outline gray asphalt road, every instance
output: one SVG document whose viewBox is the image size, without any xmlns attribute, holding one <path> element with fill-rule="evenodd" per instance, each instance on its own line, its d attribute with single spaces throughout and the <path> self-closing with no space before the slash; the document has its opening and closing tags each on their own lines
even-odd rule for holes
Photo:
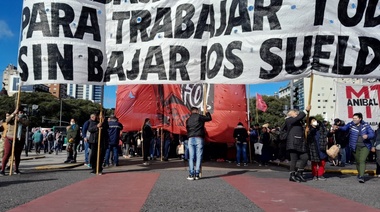
<svg viewBox="0 0 380 212">
<path fill-rule="evenodd" d="M 237 167 L 233 164 L 228 163 L 204 162 L 203 177 L 200 181 L 190 182 L 186 180 L 187 173 L 186 166 L 183 162 L 174 160 L 167 162 L 154 161 L 152 165 L 148 167 L 141 166 L 141 158 L 133 159 L 122 159 L 120 167 L 108 168 L 104 170 L 105 175 L 115 172 L 137 172 L 141 171 L 148 172 L 158 172 L 160 176 L 149 195 L 141 211 L 263 211 L 235 188 L 219 177 L 227 175 L 248 175 L 260 178 L 279 178 L 287 180 L 288 172 L 286 168 L 276 166 L 260 167 L 256 164 L 245 167 Z M 61 164 L 65 157 L 64 155 L 55 156 L 49 154 L 43 159 L 22 161 L 21 169 L 24 174 L 0 177 L 0 186 L 2 197 L 0 201 L 0 211 L 5 211 L 71 184 L 95 176 L 89 174 L 89 169 L 83 166 L 70 169 L 54 170 L 35 170 L 34 167 L 46 164 Z M 305 185 L 315 188 L 373 207 L 380 209 L 380 179 L 368 176 L 366 184 L 359 184 L 355 176 L 347 175 L 327 174 L 327 181 L 308 181 Z M 44 205 L 40 205 L 43 212 Z"/>
</svg>

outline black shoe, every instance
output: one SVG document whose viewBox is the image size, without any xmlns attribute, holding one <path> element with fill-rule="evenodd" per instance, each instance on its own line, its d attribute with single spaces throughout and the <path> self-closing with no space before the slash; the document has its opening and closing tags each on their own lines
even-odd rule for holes
<svg viewBox="0 0 380 212">
<path fill-rule="evenodd" d="M 194 178 L 194 180 L 199 180 L 200 178 L 199 174 L 198 176 L 197 174 Z"/>
<path fill-rule="evenodd" d="M 365 183 L 365 181 L 363 177 L 361 176 L 359 176 L 358 179 L 359 183 Z"/>
<path fill-rule="evenodd" d="M 5 172 L 3 171 L 1 171 L 0 174 L 0 176 L 5 176 Z"/>
<path fill-rule="evenodd" d="M 289 181 L 296 182 L 300 182 L 298 178 L 296 178 L 295 173 L 296 172 L 291 172 L 290 175 Z"/>
<path fill-rule="evenodd" d="M 303 171 L 297 171 L 295 175 L 296 178 L 301 182 L 307 182 L 305 178 L 303 176 Z"/>
<path fill-rule="evenodd" d="M 96 172 L 95 171 L 91 171 L 90 174 L 96 174 Z"/>
<path fill-rule="evenodd" d="M 76 163 L 76 161 L 75 160 L 71 160 L 70 163 Z"/>
<path fill-rule="evenodd" d="M 14 173 L 16 175 L 20 175 L 22 173 L 18 170 L 15 170 Z"/>
</svg>

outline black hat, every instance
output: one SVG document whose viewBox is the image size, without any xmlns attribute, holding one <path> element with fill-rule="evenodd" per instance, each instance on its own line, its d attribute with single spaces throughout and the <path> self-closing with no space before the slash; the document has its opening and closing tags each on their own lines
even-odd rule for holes
<svg viewBox="0 0 380 212">
<path fill-rule="evenodd" d="M 236 125 L 240 126 L 238 125 L 243 126 L 243 123 L 240 122 Z"/>
<path fill-rule="evenodd" d="M 339 118 L 335 118 L 334 121 L 334 123 L 337 123 L 341 121 Z"/>
</svg>

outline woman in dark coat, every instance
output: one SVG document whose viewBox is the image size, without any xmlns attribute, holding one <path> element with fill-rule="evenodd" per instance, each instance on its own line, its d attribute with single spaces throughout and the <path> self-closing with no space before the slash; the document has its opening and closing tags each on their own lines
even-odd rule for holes
<svg viewBox="0 0 380 212">
<path fill-rule="evenodd" d="M 314 117 L 310 117 L 309 122 L 309 127 L 307 139 L 310 155 L 310 160 L 311 160 L 313 180 L 326 180 L 323 175 L 325 170 L 325 165 L 328 157 L 326 151 L 328 142 L 327 137 L 328 132 L 327 130 L 322 123 L 317 121 Z"/>
<path fill-rule="evenodd" d="M 303 119 L 306 117 L 306 113 L 310 111 L 311 107 L 310 105 L 306 107 L 305 111 L 300 111 L 292 109 L 288 113 L 285 122 L 288 133 L 287 139 L 286 148 L 289 153 L 291 161 L 290 162 L 290 176 L 289 180 L 295 182 L 307 182 L 303 177 L 303 172 L 308 160 L 308 155 L 307 146 L 304 137 Z M 296 165 L 298 160 L 300 160 L 299 166 L 297 169 Z"/>
</svg>

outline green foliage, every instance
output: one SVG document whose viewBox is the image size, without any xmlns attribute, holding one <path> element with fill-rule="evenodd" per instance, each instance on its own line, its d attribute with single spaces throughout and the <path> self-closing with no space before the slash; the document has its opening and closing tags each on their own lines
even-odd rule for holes
<svg viewBox="0 0 380 212">
<path fill-rule="evenodd" d="M 49 93 L 36 92 L 32 93 L 21 92 L 20 103 L 21 107 L 25 107 L 25 111 L 29 111 L 29 116 L 31 127 L 35 127 L 39 126 L 46 127 L 51 127 L 59 124 L 60 116 L 60 111 L 61 101 Z M 62 99 L 62 125 L 64 126 L 68 124 L 64 122 L 69 122 L 71 118 L 75 119 L 80 126 L 87 120 L 88 120 L 91 113 L 98 113 L 100 110 L 100 105 L 92 102 L 88 100 L 76 99 Z M 0 118 L 1 120 L 5 119 L 5 114 L 8 112 L 13 112 L 15 108 L 16 94 L 12 97 L 4 96 L 0 96 Z M 38 105 L 38 110 L 33 113 L 32 109 L 32 105 Z M 43 123 L 41 118 L 44 116 L 45 121 Z"/>
<path fill-rule="evenodd" d="M 250 98 L 249 103 L 250 101 L 250 112 L 251 116 L 252 124 L 257 123 L 259 124 L 260 126 L 266 123 L 269 123 L 271 128 L 272 127 L 280 126 L 284 123 L 285 114 L 283 113 L 284 109 L 284 105 L 288 105 L 289 103 L 289 98 L 280 98 L 273 96 L 263 96 L 263 99 L 266 103 L 268 107 L 265 113 L 259 110 L 256 118 L 256 98 Z M 258 118 L 258 122 L 257 122 L 257 118 Z"/>
</svg>

